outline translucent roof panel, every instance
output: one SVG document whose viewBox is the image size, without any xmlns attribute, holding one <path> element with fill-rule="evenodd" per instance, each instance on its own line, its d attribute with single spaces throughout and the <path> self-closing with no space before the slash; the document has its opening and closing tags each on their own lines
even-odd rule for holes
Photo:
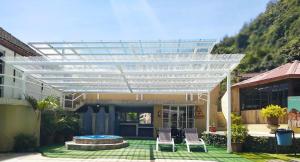
<svg viewBox="0 0 300 162">
<path fill-rule="evenodd" d="M 215 42 L 214 40 L 179 40 L 175 41 L 111 41 L 89 42 L 42 42 L 28 43 L 42 56 L 24 57 L 6 57 L 0 58 L 6 62 L 14 66 L 32 77 L 37 79 L 63 92 L 88 92 L 111 93 L 150 93 L 154 94 L 165 93 L 196 93 L 207 92 L 211 90 L 225 78 L 227 73 L 235 68 L 243 57 L 243 54 L 221 54 L 215 55 L 209 54 Z"/>
</svg>

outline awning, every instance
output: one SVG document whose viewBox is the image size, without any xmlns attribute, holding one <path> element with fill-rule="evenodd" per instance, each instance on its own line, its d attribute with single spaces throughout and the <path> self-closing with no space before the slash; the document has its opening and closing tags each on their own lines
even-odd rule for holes
<svg viewBox="0 0 300 162">
<path fill-rule="evenodd" d="M 21 57 L 3 57 L 2 60 L 34 78 L 39 80 L 58 90 L 67 93 L 79 92 L 112 93 L 160 94 L 179 93 L 197 93 L 208 92 L 218 85 L 227 75 L 227 73 L 231 71 L 237 66 L 244 55 L 242 54 L 210 54 L 215 42 L 214 40 L 179 40 L 175 41 L 110 41 L 88 42 L 37 42 L 28 44 L 41 54 L 41 56 Z"/>
</svg>

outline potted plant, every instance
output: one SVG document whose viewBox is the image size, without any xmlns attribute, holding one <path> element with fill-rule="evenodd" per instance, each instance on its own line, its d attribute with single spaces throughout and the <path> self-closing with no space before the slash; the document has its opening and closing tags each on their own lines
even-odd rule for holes
<svg viewBox="0 0 300 162">
<path fill-rule="evenodd" d="M 232 150 L 234 152 L 241 152 L 242 150 L 242 146 L 248 134 L 248 130 L 247 129 L 242 123 L 241 117 L 238 115 L 232 114 L 231 117 L 232 121 L 231 130 L 232 136 L 231 134 L 232 142 L 231 140 Z"/>
<path fill-rule="evenodd" d="M 216 127 L 214 121 L 213 124 L 209 126 L 209 131 L 212 132 L 216 132 Z"/>
<path fill-rule="evenodd" d="M 275 133 L 276 129 L 279 127 L 279 123 L 278 119 L 286 114 L 286 108 L 282 108 L 281 106 L 277 105 L 273 105 L 271 104 L 261 110 L 261 112 L 262 116 L 266 118 L 267 120 L 268 127 L 272 130 L 271 131 L 270 133 Z"/>
<path fill-rule="evenodd" d="M 241 152 L 242 150 L 242 146 L 245 141 L 245 140 L 247 136 L 248 132 L 245 126 L 241 124 L 232 124 L 231 128 L 232 132 L 232 142 L 231 140 L 232 150 L 234 152 Z"/>
</svg>

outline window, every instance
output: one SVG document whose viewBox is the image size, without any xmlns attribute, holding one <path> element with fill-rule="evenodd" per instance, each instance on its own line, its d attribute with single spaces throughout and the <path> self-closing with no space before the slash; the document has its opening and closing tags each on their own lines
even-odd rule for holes
<svg viewBox="0 0 300 162">
<path fill-rule="evenodd" d="M 193 128 L 194 126 L 195 107 L 194 105 L 182 105 L 178 106 L 172 105 L 164 105 L 163 108 L 163 113 L 162 124 L 164 128 Z"/>
<path fill-rule="evenodd" d="M 0 62 L 0 74 L 4 74 L 4 63 L 1 59 Z M 0 76 L 0 85 L 4 84 L 4 77 L 2 76 Z M 3 97 L 3 88 L 4 87 L 0 86 L 0 97 Z M 0 51 L 0 57 L 6 56 L 5 55 L 5 51 Z"/>
<path fill-rule="evenodd" d="M 16 77 L 15 79 L 16 75 L 16 70 L 14 68 L 13 73 L 13 82 L 16 82 Z"/>
<path fill-rule="evenodd" d="M 151 120 L 151 113 L 140 113 L 139 116 L 139 124 L 151 124 L 152 123 Z"/>
<path fill-rule="evenodd" d="M 138 116 L 136 112 L 121 112 L 120 115 L 120 121 L 127 122 L 134 122 L 138 121 Z"/>
<path fill-rule="evenodd" d="M 253 88 L 240 89 L 240 104 L 241 110 L 260 109 L 270 104 L 276 104 L 285 107 L 287 106 L 288 88 L 288 84 L 286 83 L 276 83 L 278 84 L 266 85 Z"/>
</svg>

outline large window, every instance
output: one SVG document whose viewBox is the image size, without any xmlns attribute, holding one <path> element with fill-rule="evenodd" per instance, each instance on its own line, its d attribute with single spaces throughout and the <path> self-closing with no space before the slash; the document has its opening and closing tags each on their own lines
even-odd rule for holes
<svg viewBox="0 0 300 162">
<path fill-rule="evenodd" d="M 164 128 L 193 128 L 194 126 L 195 107 L 194 105 L 178 105 L 180 106 L 172 105 L 165 105 L 163 106 L 163 110 L 162 123 Z"/>
<path fill-rule="evenodd" d="M 138 120 L 138 116 L 137 112 L 121 112 L 120 115 L 120 121 L 125 122 L 137 122 Z"/>
<path fill-rule="evenodd" d="M 276 83 L 278 84 L 267 85 L 251 88 L 240 89 L 240 104 L 241 110 L 258 109 L 260 109 L 270 104 L 273 104 L 280 105 L 284 107 L 288 106 L 287 105 L 288 89 L 288 83 Z"/>
</svg>

